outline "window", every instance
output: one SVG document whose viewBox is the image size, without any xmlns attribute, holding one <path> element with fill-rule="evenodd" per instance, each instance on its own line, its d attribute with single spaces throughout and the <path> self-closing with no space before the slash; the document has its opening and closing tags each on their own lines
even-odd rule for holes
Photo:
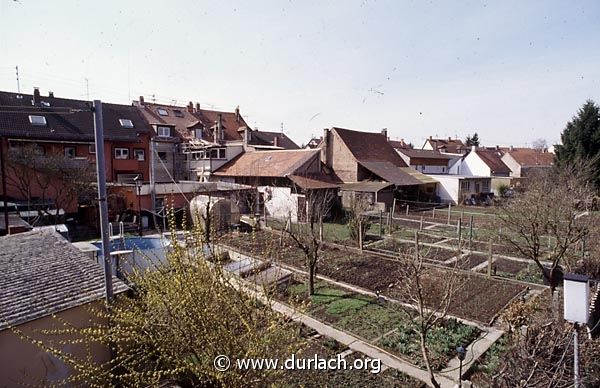
<svg viewBox="0 0 600 388">
<path fill-rule="evenodd" d="M 44 116 L 34 115 L 29 115 L 29 120 L 32 125 L 37 126 L 46 126 L 47 124 L 46 119 Z"/>
<path fill-rule="evenodd" d="M 88 147 L 88 153 L 90 154 L 94 154 L 96 153 L 95 148 L 95 144 L 90 144 Z"/>
<path fill-rule="evenodd" d="M 134 126 L 131 120 L 129 119 L 119 119 L 119 120 L 121 127 L 126 128 L 133 128 Z"/>
<path fill-rule="evenodd" d="M 442 167 L 442 173 L 445 173 L 445 167 Z"/>
<path fill-rule="evenodd" d="M 167 159 L 167 152 L 163 151 L 159 151 L 158 153 L 157 151 L 158 157 L 161 161 L 166 161 Z"/>
<path fill-rule="evenodd" d="M 211 149 L 210 152 L 210 158 L 213 159 L 217 159 L 218 157 L 218 149 Z"/>
<path fill-rule="evenodd" d="M 485 180 L 483 181 L 482 182 L 482 192 L 484 193 L 488 193 L 490 192 L 489 181 Z"/>
<path fill-rule="evenodd" d="M 469 191 L 470 189 L 470 181 L 466 180 L 462 180 L 464 181 L 461 181 L 461 190 L 465 191 Z"/>
<path fill-rule="evenodd" d="M 200 152 L 193 152 L 191 155 L 193 160 L 197 161 L 203 159 L 204 157 L 204 152 L 202 151 L 198 151 Z"/>
<path fill-rule="evenodd" d="M 175 116 L 178 117 L 184 117 L 184 115 L 182 111 L 177 109 L 174 109 L 173 111 Z"/>
<path fill-rule="evenodd" d="M 65 148 L 64 146 L 64 151 L 65 157 L 70 158 L 74 158 L 76 155 L 76 147 L 70 146 L 66 146 Z"/>
<path fill-rule="evenodd" d="M 168 116 L 168 112 L 167 110 L 162 108 L 158 108 L 157 111 L 160 116 Z"/>
<path fill-rule="evenodd" d="M 140 161 L 144 161 L 145 159 L 145 150 L 143 149 L 134 149 L 134 159 Z"/>
<path fill-rule="evenodd" d="M 159 137 L 169 137 L 171 136 L 170 132 L 171 128 L 169 127 L 160 126 L 158 127 L 157 128 L 157 132 Z"/>
<path fill-rule="evenodd" d="M 225 149 L 220 149 L 218 150 L 219 152 L 219 156 L 217 156 L 221 159 L 225 159 L 226 157 Z"/>
<path fill-rule="evenodd" d="M 115 159 L 128 159 L 129 157 L 129 149 L 127 148 L 115 148 Z"/>
</svg>

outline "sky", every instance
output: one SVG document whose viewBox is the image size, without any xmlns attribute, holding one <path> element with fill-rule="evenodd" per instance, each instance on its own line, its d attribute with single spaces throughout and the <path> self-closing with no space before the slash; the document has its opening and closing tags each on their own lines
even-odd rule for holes
<svg viewBox="0 0 600 388">
<path fill-rule="evenodd" d="M 477 131 L 483 145 L 525 146 L 542 137 L 550 144 L 559 143 L 561 130 L 588 98 L 600 102 L 600 1 L 355 1 L 349 0 L 327 1 L 126 1 L 0 0 L 0 90 L 17 92 L 15 66 L 19 67 L 21 93 L 32 93 L 34 85 L 45 95 L 52 90 L 57 97 L 91 99 L 128 104 L 143 94 L 147 101 L 185 105 L 188 101 L 199 102 L 203 108 L 233 111 L 237 105 L 250 127 L 268 131 L 283 131 L 300 145 L 331 126 L 373 132 L 386 128 L 391 139 L 405 139 L 420 148 L 428 136 L 463 138 Z"/>
</svg>

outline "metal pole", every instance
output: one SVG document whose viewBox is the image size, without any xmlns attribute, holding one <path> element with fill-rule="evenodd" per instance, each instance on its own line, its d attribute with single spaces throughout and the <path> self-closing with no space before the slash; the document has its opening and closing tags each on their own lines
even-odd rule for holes
<svg viewBox="0 0 600 388">
<path fill-rule="evenodd" d="M 579 388 L 580 386 L 579 362 L 579 355 L 578 332 L 578 324 L 574 322 L 574 334 L 573 332 L 574 340 L 574 386 L 575 388 Z"/>
<path fill-rule="evenodd" d="M 100 217 L 100 227 L 102 239 L 102 252 L 104 272 L 105 288 L 105 294 L 106 302 L 110 303 L 113 298 L 112 271 L 112 266 L 110 252 L 108 229 L 108 215 L 107 204 L 106 181 L 104 154 L 104 136 L 102 104 L 101 100 L 94 100 L 93 108 L 96 155 L 96 162 L 98 189 L 98 202 Z"/>
<path fill-rule="evenodd" d="M 137 186 L 138 202 L 138 211 L 139 215 L 138 216 L 138 233 L 141 238 L 142 234 L 142 218 L 141 199 L 141 186 Z"/>
<path fill-rule="evenodd" d="M 7 196 L 6 179 L 5 162 L 3 149 L 4 145 L 4 138 L 0 137 L 0 158 L 1 170 L 2 186 L 3 194 L 4 216 L 4 220 L 6 232 L 7 236 L 9 233 L 9 222 L 8 213 L 7 200 L 6 198 Z"/>
</svg>

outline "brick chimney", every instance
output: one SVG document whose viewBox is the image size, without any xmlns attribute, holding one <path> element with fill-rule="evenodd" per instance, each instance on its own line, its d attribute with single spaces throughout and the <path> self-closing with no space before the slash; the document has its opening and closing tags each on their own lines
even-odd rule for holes
<svg viewBox="0 0 600 388">
<path fill-rule="evenodd" d="M 450 137 L 448 137 L 448 141 L 452 141 L 452 138 Z"/>
<path fill-rule="evenodd" d="M 387 129 L 388 128 L 383 128 L 381 131 L 381 133 L 386 139 L 387 140 L 388 140 Z"/>
<path fill-rule="evenodd" d="M 321 162 L 322 162 L 329 167 L 331 167 L 332 163 L 331 159 L 329 156 L 330 139 L 331 133 L 329 129 L 324 127 L 323 131 L 323 135 L 321 145 Z"/>
<path fill-rule="evenodd" d="M 240 120 L 240 113 L 239 106 L 240 105 L 236 106 L 235 111 L 236 122 L 239 122 Z"/>
<path fill-rule="evenodd" d="M 200 103 L 196 102 L 195 107 L 196 114 L 197 113 L 201 112 L 200 111 Z"/>
<path fill-rule="evenodd" d="M 38 105 L 41 101 L 40 92 L 38 87 L 34 87 L 32 105 Z"/>
<path fill-rule="evenodd" d="M 54 93 L 51 91 L 49 91 L 48 94 L 49 98 L 54 98 Z"/>
<path fill-rule="evenodd" d="M 193 113 L 193 102 L 191 101 L 190 100 L 187 106 L 187 110 L 189 113 Z"/>
<path fill-rule="evenodd" d="M 139 102 L 140 106 L 144 106 L 144 96 L 139 96 Z"/>
</svg>

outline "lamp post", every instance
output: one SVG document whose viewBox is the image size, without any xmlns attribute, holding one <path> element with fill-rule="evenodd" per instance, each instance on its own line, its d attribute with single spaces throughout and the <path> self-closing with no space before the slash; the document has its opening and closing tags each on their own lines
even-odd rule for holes
<svg viewBox="0 0 600 388">
<path fill-rule="evenodd" d="M 459 362 L 460 360 L 459 369 L 459 383 L 458 388 L 462 388 L 462 370 L 463 362 L 465 358 L 467 350 L 464 348 L 462 344 L 456 349 L 456 350 L 458 354 Z"/>
<path fill-rule="evenodd" d="M 138 224 L 138 233 L 140 237 L 142 236 L 141 209 L 141 191 L 143 183 L 141 179 L 139 179 L 139 176 L 134 179 L 135 181 L 137 191 L 138 205 L 138 212 L 139 214 L 137 222 Z"/>
</svg>

